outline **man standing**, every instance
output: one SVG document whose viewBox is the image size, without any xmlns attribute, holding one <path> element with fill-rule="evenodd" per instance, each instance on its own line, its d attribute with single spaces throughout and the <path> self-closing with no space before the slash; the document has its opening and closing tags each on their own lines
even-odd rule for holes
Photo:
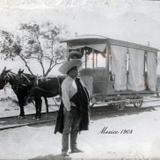
<svg viewBox="0 0 160 160">
<path fill-rule="evenodd" d="M 89 118 L 88 112 L 89 100 L 89 96 L 87 91 L 83 84 L 79 78 L 77 78 L 78 74 L 78 69 L 81 65 L 81 61 L 79 60 L 70 60 L 65 63 L 60 67 L 59 71 L 64 74 L 67 74 L 67 76 L 63 82 L 61 87 L 62 91 L 62 100 L 58 114 L 57 121 L 55 129 L 55 133 L 58 132 L 62 133 L 62 155 L 64 156 L 68 156 L 69 142 L 69 134 L 70 136 L 70 145 L 71 153 L 82 152 L 81 150 L 77 148 L 77 136 L 79 131 L 84 130 L 88 130 Z"/>
</svg>

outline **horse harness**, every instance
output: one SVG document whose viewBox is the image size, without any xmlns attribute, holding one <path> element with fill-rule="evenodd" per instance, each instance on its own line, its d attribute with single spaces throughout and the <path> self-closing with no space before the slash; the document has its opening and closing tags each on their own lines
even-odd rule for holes
<svg viewBox="0 0 160 160">
<path fill-rule="evenodd" d="M 52 93 L 52 91 L 49 91 L 43 88 L 39 87 L 39 80 L 46 80 L 46 78 L 41 77 L 43 78 L 37 76 L 35 85 L 37 89 L 38 87 L 39 89 L 49 93 Z M 58 85 L 58 92 L 61 93 L 61 85 L 59 77 L 56 76 L 55 78 L 57 79 Z"/>
</svg>

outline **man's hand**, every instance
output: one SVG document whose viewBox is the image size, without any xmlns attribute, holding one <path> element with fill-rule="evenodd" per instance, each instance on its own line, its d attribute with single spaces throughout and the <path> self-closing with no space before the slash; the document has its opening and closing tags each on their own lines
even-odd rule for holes
<svg viewBox="0 0 160 160">
<path fill-rule="evenodd" d="M 67 117 L 71 117 L 72 115 L 71 111 L 65 111 L 65 113 Z"/>
</svg>

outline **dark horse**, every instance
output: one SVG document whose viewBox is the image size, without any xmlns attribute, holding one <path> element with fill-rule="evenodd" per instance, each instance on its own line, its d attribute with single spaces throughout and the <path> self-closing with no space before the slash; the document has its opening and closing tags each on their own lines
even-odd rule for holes
<svg viewBox="0 0 160 160">
<path fill-rule="evenodd" d="M 66 76 L 50 77 L 39 77 L 28 74 L 21 72 L 22 73 L 18 75 L 23 78 L 18 78 L 20 79 L 24 79 L 24 77 L 31 79 L 31 84 L 32 84 L 29 90 L 29 96 L 34 98 L 36 111 L 36 118 L 40 118 L 41 117 L 42 99 L 40 98 L 44 97 L 45 99 L 45 104 L 46 102 L 47 104 L 46 99 L 50 97 L 54 97 L 61 94 L 61 84 L 65 77 Z M 25 81 L 25 85 L 27 86 L 29 85 L 30 87 L 30 82 Z"/>
<path fill-rule="evenodd" d="M 31 78 L 25 77 L 22 78 L 24 79 L 19 79 L 19 78 L 18 74 L 16 74 L 12 72 L 10 71 L 12 70 L 6 70 L 6 67 L 5 67 L 0 75 L 0 89 L 3 89 L 6 84 L 9 83 L 10 83 L 11 86 L 13 90 L 17 97 L 20 108 L 20 113 L 19 117 L 20 117 L 24 118 L 25 116 L 24 111 L 24 107 L 28 98 L 28 93 L 29 95 L 30 90 L 32 87 L 32 83 L 31 83 L 34 78 L 30 77 Z M 27 82 L 27 86 L 26 84 Z"/>
<path fill-rule="evenodd" d="M 41 78 L 30 74 L 23 73 L 23 71 L 19 70 L 18 74 L 16 74 L 10 71 L 11 70 L 6 70 L 6 67 L 5 67 L 2 72 L 0 76 L 0 89 L 3 89 L 6 84 L 9 82 L 13 90 L 17 96 L 20 108 L 20 117 L 24 117 L 25 116 L 24 109 L 24 105 L 26 104 L 26 100 L 30 97 L 33 97 L 35 102 L 36 113 L 35 116 L 37 119 L 41 117 L 41 111 L 42 101 L 41 97 L 47 98 L 52 97 L 54 97 L 60 94 L 61 92 L 61 84 L 65 77 L 64 76 L 52 77 L 45 77 Z"/>
</svg>

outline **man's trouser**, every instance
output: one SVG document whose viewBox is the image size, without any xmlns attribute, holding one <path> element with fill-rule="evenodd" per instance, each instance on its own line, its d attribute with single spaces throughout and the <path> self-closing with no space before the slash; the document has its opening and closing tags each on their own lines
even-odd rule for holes
<svg viewBox="0 0 160 160">
<path fill-rule="evenodd" d="M 80 119 L 80 115 L 78 109 L 75 107 L 71 107 L 71 111 L 70 112 L 65 110 L 64 108 L 64 126 L 62 138 L 62 152 L 67 152 L 69 148 L 69 133 L 70 135 L 70 146 L 71 150 L 75 150 L 73 149 L 77 148 L 77 136 L 79 129 Z"/>
</svg>

